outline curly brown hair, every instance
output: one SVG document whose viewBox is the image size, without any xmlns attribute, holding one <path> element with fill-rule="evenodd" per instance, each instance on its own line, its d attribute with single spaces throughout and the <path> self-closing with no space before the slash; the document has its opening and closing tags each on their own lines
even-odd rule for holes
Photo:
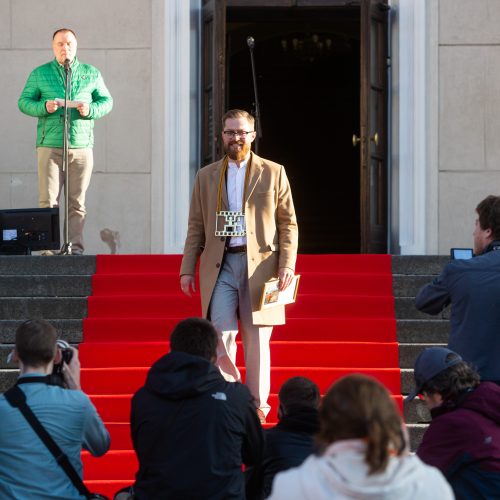
<svg viewBox="0 0 500 500">
<path fill-rule="evenodd" d="M 489 195 L 477 205 L 476 209 L 480 226 L 482 230 L 491 229 L 493 240 L 500 240 L 500 196 Z"/>
<path fill-rule="evenodd" d="M 402 454 L 406 447 L 406 442 L 402 428 L 403 424 L 399 410 L 385 387 L 375 379 L 361 374 L 353 374 L 344 377 L 337 381 L 329 390 L 323 399 L 320 411 L 320 430 L 316 438 L 319 448 L 322 452 L 327 446 L 336 441 L 350 439 L 363 439 L 367 442 L 365 460 L 369 467 L 369 474 L 381 473 L 386 469 L 391 454 L 395 452 L 398 456 Z"/>
<path fill-rule="evenodd" d="M 422 385 L 421 392 L 425 392 L 431 395 L 436 393 L 440 394 L 444 401 L 457 401 L 460 396 L 466 391 L 474 388 L 478 386 L 480 382 L 480 376 L 469 363 L 462 361 L 442 371 Z"/>
</svg>

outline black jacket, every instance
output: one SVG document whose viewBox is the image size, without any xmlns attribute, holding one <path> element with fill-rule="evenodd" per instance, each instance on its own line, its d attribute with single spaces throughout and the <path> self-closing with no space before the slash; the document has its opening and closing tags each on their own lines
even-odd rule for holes
<svg viewBox="0 0 500 500">
<path fill-rule="evenodd" d="M 500 241 L 495 241 L 485 249 L 482 255 L 466 260 L 455 260 L 446 265 L 440 275 L 418 292 L 416 299 L 416 308 L 428 314 L 438 314 L 451 303 L 450 331 L 448 347 L 462 356 L 464 360 L 473 364 L 483 380 L 500 382 Z"/>
<path fill-rule="evenodd" d="M 162 357 L 153 365 L 148 374 L 145 386 L 137 391 L 132 400 L 131 423 L 132 440 L 139 462 L 139 470 L 136 475 L 135 492 L 138 499 L 245 499 L 242 463 L 250 465 L 260 462 L 263 448 L 263 434 L 250 393 L 243 384 L 225 382 L 217 367 L 203 358 L 179 352 L 173 352 Z"/>
<path fill-rule="evenodd" d="M 276 426 L 265 431 L 265 446 L 264 457 L 261 465 L 249 468 L 245 473 L 247 484 L 247 498 L 254 500 L 265 498 L 270 495 L 274 478 L 277 473 L 293 467 L 298 467 L 314 450 L 314 435 L 319 429 L 318 409 L 302 406 L 288 408 L 287 412 Z"/>
</svg>

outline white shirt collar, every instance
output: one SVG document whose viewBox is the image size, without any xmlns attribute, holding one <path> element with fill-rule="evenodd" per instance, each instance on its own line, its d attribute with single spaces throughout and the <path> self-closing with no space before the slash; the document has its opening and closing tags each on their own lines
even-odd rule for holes
<svg viewBox="0 0 500 500">
<path fill-rule="evenodd" d="M 242 168 L 244 169 L 246 167 L 250 157 L 250 152 L 245 159 L 240 163 L 240 167 L 237 166 L 236 162 L 235 162 L 231 160 L 228 161 L 228 167 L 231 168 Z"/>
</svg>

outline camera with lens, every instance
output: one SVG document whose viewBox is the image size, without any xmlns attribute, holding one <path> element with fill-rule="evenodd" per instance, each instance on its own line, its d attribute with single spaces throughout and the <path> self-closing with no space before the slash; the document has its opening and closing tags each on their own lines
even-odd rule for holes
<svg viewBox="0 0 500 500">
<path fill-rule="evenodd" d="M 69 364 L 73 356 L 73 352 L 68 342 L 58 339 L 56 342 L 57 347 L 61 350 L 62 358 L 60 363 L 54 364 L 52 374 L 55 379 L 59 384 L 64 386 L 64 379 L 62 370 L 64 363 Z"/>
</svg>

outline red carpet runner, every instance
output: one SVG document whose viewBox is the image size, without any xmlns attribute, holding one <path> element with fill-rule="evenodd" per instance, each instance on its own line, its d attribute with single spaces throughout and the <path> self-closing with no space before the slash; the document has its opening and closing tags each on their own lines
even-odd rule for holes
<svg viewBox="0 0 500 500">
<path fill-rule="evenodd" d="M 85 478 L 90 490 L 111 495 L 116 490 L 133 482 L 137 464 L 132 448 L 128 423 L 131 395 L 143 384 L 149 366 L 168 350 L 168 336 L 174 325 L 186 316 L 199 316 L 201 312 L 199 296 L 189 299 L 180 292 L 178 272 L 181 257 L 177 255 L 111 255 L 97 257 L 97 271 L 93 278 L 93 295 L 88 298 L 88 318 L 84 320 L 83 341 L 80 347 L 82 389 L 90 395 L 111 434 L 113 447 L 104 457 L 94 458 L 83 452 Z M 268 421 L 276 422 L 277 392 L 282 383 L 291 376 L 302 375 L 313 379 L 324 393 L 337 378 L 353 371 L 372 375 L 384 383 L 401 404 L 400 376 L 392 288 L 391 257 L 387 255 L 300 255 L 296 266 L 301 278 L 297 303 L 287 306 L 287 324 L 274 329 L 271 349 L 272 363 L 271 400 L 272 409 Z M 241 365 L 243 352 L 239 348 L 238 355 Z"/>
</svg>

